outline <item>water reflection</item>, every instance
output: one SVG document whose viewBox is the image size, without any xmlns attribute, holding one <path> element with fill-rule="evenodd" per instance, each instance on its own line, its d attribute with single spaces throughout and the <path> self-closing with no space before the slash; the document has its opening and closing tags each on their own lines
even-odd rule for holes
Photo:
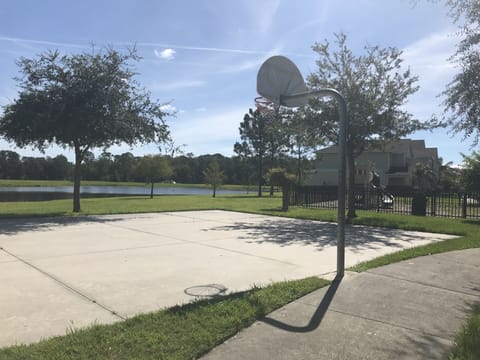
<svg viewBox="0 0 480 360">
<path fill-rule="evenodd" d="M 0 202 L 23 201 L 41 201 L 61 199 L 72 199 L 73 186 L 60 186 L 58 187 L 0 187 Z M 81 186 L 81 193 L 83 198 L 92 197 L 132 196 L 145 195 L 150 195 L 150 187 L 124 186 Z M 159 187 L 154 189 L 154 195 L 212 195 L 212 189 L 172 187 Z M 244 193 L 243 191 L 227 190 L 219 189 L 216 194 L 240 194 Z"/>
</svg>

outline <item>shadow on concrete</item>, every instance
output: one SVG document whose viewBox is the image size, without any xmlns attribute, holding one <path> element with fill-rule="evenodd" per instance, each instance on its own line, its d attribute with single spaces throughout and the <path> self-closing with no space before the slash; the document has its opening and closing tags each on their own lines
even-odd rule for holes
<svg viewBox="0 0 480 360">
<path fill-rule="evenodd" d="M 374 347 L 382 353 L 387 354 L 393 359 L 447 359 L 453 344 L 453 339 L 446 339 L 429 334 L 405 330 L 405 333 L 397 339 L 388 343 L 380 342 Z"/>
<path fill-rule="evenodd" d="M 109 223 L 123 220 L 120 218 L 110 218 L 98 216 L 77 216 L 75 217 L 45 217 L 0 219 L 0 235 L 13 235 L 26 232 L 41 231 L 53 227 L 74 225 L 84 223 Z"/>
<path fill-rule="evenodd" d="M 304 326 L 296 326 L 290 325 L 269 317 L 266 317 L 260 320 L 261 321 L 267 324 L 286 331 L 300 333 L 305 333 L 313 331 L 319 327 L 339 287 L 342 280 L 342 277 L 337 276 L 333 281 L 317 308 L 310 320 L 308 324 Z"/>
<path fill-rule="evenodd" d="M 231 225 L 218 226 L 208 230 L 211 231 L 241 231 L 244 233 L 237 238 L 244 240 L 248 243 L 254 243 L 258 244 L 267 243 L 273 243 L 282 247 L 293 245 L 299 245 L 312 246 L 320 250 L 327 246 L 336 246 L 337 241 L 336 237 L 337 225 L 333 223 L 283 218 L 277 219 L 269 219 L 259 223 L 243 222 L 236 222 Z M 376 249 L 380 247 L 387 246 L 398 249 L 405 249 L 405 244 L 397 244 L 395 240 L 401 239 L 404 242 L 410 242 L 412 246 L 416 244 L 418 240 L 422 239 L 422 235 L 418 233 L 414 234 L 402 230 L 371 227 L 356 225 L 348 225 L 346 228 L 346 244 L 353 252 L 368 249 Z"/>
<path fill-rule="evenodd" d="M 455 336 L 460 333 L 469 316 L 473 313 L 475 307 L 480 305 L 479 299 L 472 296 L 471 298 L 460 300 L 451 305 L 455 312 L 459 314 L 457 317 L 459 326 L 458 328 L 446 329 L 440 326 L 436 326 L 432 323 L 429 325 L 428 332 L 413 331 L 405 329 L 405 334 L 386 347 L 376 347 L 384 353 L 391 353 L 392 348 L 395 349 L 395 358 L 403 358 L 408 359 L 412 358 L 419 359 L 448 359 L 452 351 L 454 344 Z"/>
</svg>

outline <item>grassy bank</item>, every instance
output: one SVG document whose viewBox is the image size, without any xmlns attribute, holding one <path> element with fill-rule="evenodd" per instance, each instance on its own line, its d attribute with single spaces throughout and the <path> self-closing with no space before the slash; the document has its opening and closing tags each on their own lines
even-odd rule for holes
<svg viewBox="0 0 480 360">
<path fill-rule="evenodd" d="M 302 280 L 277 283 L 270 286 L 211 300 L 204 301 L 137 316 L 112 325 L 98 325 L 73 332 L 65 336 L 56 337 L 36 344 L 16 346 L 0 349 L 0 359 L 10 360 L 45 359 L 194 359 L 204 354 L 241 330 L 276 309 L 327 284 L 327 281 L 313 277 Z"/>
</svg>

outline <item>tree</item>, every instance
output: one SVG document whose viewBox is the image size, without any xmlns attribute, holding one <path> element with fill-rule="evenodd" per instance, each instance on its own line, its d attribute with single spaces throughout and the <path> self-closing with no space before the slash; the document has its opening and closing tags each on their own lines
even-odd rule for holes
<svg viewBox="0 0 480 360">
<path fill-rule="evenodd" d="M 23 164 L 18 153 L 12 151 L 4 150 L 0 150 L 0 179 L 21 179 L 24 173 Z"/>
<path fill-rule="evenodd" d="M 419 121 L 406 111 L 403 106 L 409 96 L 418 90 L 417 77 L 412 75 L 409 69 L 404 68 L 401 57 L 402 52 L 395 48 L 383 48 L 376 46 L 365 46 L 363 55 L 354 55 L 347 45 L 347 36 L 343 34 L 335 34 L 337 49 L 331 50 L 330 42 L 317 43 L 312 47 L 318 56 L 317 64 L 318 70 L 308 76 L 308 84 L 312 89 L 331 88 L 338 90 L 345 98 L 347 105 L 349 122 L 347 144 L 348 192 L 348 217 L 355 217 L 354 180 L 354 161 L 374 139 L 386 141 L 403 137 L 415 131 L 432 127 L 432 123 Z M 315 99 L 310 102 L 311 108 L 309 116 L 316 118 L 320 134 L 324 135 L 330 143 L 338 144 L 338 137 L 339 121 L 337 105 L 333 100 Z"/>
<path fill-rule="evenodd" d="M 287 172 L 284 168 L 273 168 L 267 173 L 266 177 L 269 183 L 276 186 L 280 186 L 282 189 L 282 211 L 288 211 L 289 199 L 290 195 L 290 191 L 292 187 L 295 183 L 295 175 Z"/>
<path fill-rule="evenodd" d="M 291 116 L 291 112 L 288 108 L 282 107 L 276 107 L 269 109 L 264 109 L 262 114 L 266 119 L 266 125 L 267 153 L 270 159 L 270 168 L 273 168 L 277 166 L 278 159 L 288 150 L 289 139 L 289 135 L 284 122 L 285 119 Z M 274 186 L 272 183 L 270 186 L 270 196 L 273 196 Z"/>
<path fill-rule="evenodd" d="M 58 155 L 53 158 L 47 158 L 47 175 L 49 179 L 60 180 L 64 180 L 71 179 L 71 175 L 72 165 L 64 155 Z"/>
<path fill-rule="evenodd" d="M 450 125 L 455 133 L 463 133 L 466 138 L 472 136 L 474 145 L 477 145 L 480 139 L 480 128 L 479 124 L 480 114 L 480 53 L 479 49 L 480 43 L 480 2 L 477 0 L 448 0 L 447 4 L 450 8 L 454 21 L 460 25 L 460 30 L 463 37 L 457 46 L 457 52 L 452 56 L 451 61 L 456 64 L 460 71 L 447 86 L 442 95 L 445 96 L 444 104 L 446 116 L 443 116 L 449 126 Z"/>
<path fill-rule="evenodd" d="M 262 189 L 265 159 L 269 157 L 270 163 L 270 167 L 274 167 L 280 156 L 288 150 L 288 136 L 283 121 L 284 117 L 288 115 L 286 108 L 264 108 L 262 111 L 249 109 L 249 112 L 244 116 L 244 120 L 240 124 L 239 130 L 241 135 L 242 143 L 237 142 L 234 146 L 234 151 L 240 156 L 244 158 L 255 157 L 257 162 L 258 197 L 262 197 Z M 271 195 L 273 195 L 273 187 L 271 187 Z"/>
<path fill-rule="evenodd" d="M 47 175 L 47 171 L 46 167 L 47 163 L 46 159 L 41 157 L 22 157 L 22 161 L 24 169 L 24 174 L 26 179 L 43 180 L 48 179 Z"/>
<path fill-rule="evenodd" d="M 435 190 L 438 184 L 438 178 L 434 171 L 433 171 L 432 167 L 422 162 L 417 162 L 413 170 L 413 187 L 420 192 L 424 193 Z"/>
<path fill-rule="evenodd" d="M 134 173 L 136 166 L 136 159 L 132 153 L 127 152 L 120 155 L 116 155 L 114 158 L 114 165 L 113 163 L 115 178 L 116 181 L 133 181 L 134 177 Z"/>
<path fill-rule="evenodd" d="M 48 51 L 33 59 L 21 58 L 17 61 L 22 77 L 16 79 L 21 90 L 16 100 L 5 107 L 3 115 L 0 119 L 0 134 L 20 147 L 31 145 L 43 151 L 48 145 L 53 144 L 74 149 L 75 155 L 73 212 L 80 212 L 80 191 L 81 165 L 86 153 L 95 148 L 107 148 L 115 144 L 125 143 L 131 146 L 137 143 L 164 142 L 169 138 L 168 128 L 164 120 L 166 115 L 159 103 L 151 100 L 148 92 L 140 86 L 134 78 L 135 74 L 132 63 L 140 60 L 134 49 L 122 54 L 110 48 L 98 51 L 93 51 L 70 55 L 62 55 L 57 51 Z"/>
<path fill-rule="evenodd" d="M 93 179 L 97 180 L 106 181 L 110 181 L 114 180 L 114 158 L 112 154 L 108 152 L 104 151 L 104 152 L 100 154 L 93 164 Z"/>
<path fill-rule="evenodd" d="M 452 166 L 453 162 L 443 163 L 443 159 L 439 157 L 439 187 L 440 191 L 449 193 L 456 192 L 461 192 L 460 175 L 460 169 Z"/>
<path fill-rule="evenodd" d="M 168 161 L 166 157 L 160 155 L 148 156 L 144 156 L 139 162 L 137 169 L 137 176 L 143 179 L 147 183 L 151 183 L 151 189 L 150 198 L 153 198 L 154 183 L 166 180 L 173 174 L 172 170 Z"/>
<path fill-rule="evenodd" d="M 234 146 L 234 150 L 237 154 L 246 158 L 247 157 L 252 156 L 256 158 L 257 164 L 258 196 L 262 197 L 263 174 L 264 160 L 267 150 L 267 118 L 258 110 L 249 109 L 249 113 L 245 114 L 243 121 L 240 124 L 239 130 L 242 141 L 242 143 L 237 142 Z"/>
<path fill-rule="evenodd" d="M 471 155 L 469 156 L 462 154 L 463 160 L 463 169 L 461 178 L 461 182 L 466 192 L 480 192 L 480 153 L 473 151 Z"/>
<path fill-rule="evenodd" d="M 212 186 L 213 192 L 212 196 L 215 197 L 216 195 L 216 189 L 222 184 L 224 176 L 223 172 L 220 169 L 220 167 L 217 161 L 212 161 L 205 171 L 203 171 L 204 179 L 205 183 Z"/>
<path fill-rule="evenodd" d="M 298 108 L 288 119 L 286 123 L 286 128 L 289 138 L 288 144 L 289 144 L 290 153 L 296 160 L 296 172 L 295 170 L 297 184 L 302 182 L 302 175 L 308 162 L 308 156 L 315 152 L 315 150 L 327 142 L 325 140 L 315 127 L 315 124 L 312 123 L 312 117 L 308 116 L 304 108 Z"/>
</svg>

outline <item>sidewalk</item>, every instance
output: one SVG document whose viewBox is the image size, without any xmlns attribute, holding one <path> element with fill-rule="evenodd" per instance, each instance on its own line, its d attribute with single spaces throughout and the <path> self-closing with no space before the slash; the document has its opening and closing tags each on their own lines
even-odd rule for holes
<svg viewBox="0 0 480 360">
<path fill-rule="evenodd" d="M 469 315 L 472 305 L 480 301 L 480 249 L 471 249 L 417 258 L 375 269 L 360 274 L 348 272 L 341 281 L 334 281 L 330 287 L 318 290 L 274 312 L 216 348 L 202 358 L 206 360 L 221 359 L 376 359 L 447 359 L 455 335 Z"/>
</svg>

